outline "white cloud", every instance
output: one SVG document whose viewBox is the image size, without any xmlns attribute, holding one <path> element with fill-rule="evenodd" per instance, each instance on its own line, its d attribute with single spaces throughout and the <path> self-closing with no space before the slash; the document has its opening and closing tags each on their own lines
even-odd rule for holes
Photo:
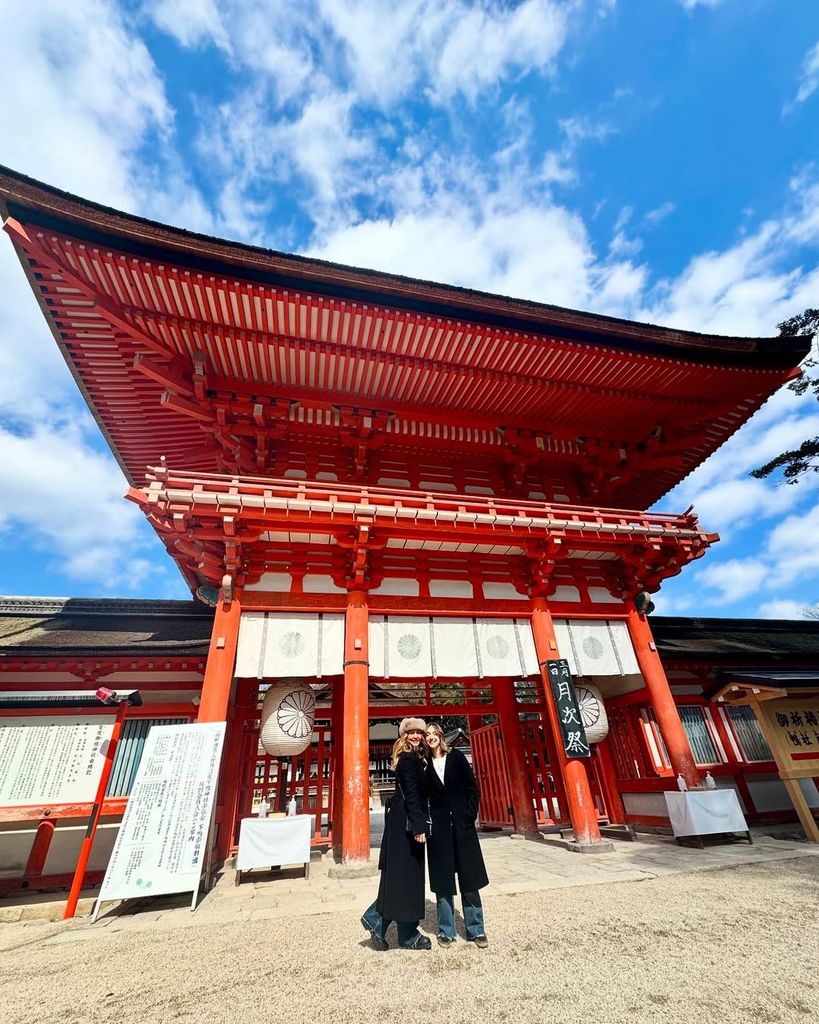
<svg viewBox="0 0 819 1024">
<path fill-rule="evenodd" d="M 304 0 L 298 4 L 283 0 L 251 5 L 235 0 L 222 0 L 217 11 L 215 3 L 190 0 L 151 0 L 142 8 L 158 27 L 176 38 L 182 46 L 200 46 L 208 40 L 225 52 L 235 64 L 267 75 L 274 84 L 281 102 L 311 89 L 316 76 L 323 90 L 331 80 L 337 92 L 351 88 L 367 104 L 386 107 L 422 87 L 434 101 L 447 103 L 456 94 L 474 101 L 480 93 L 502 81 L 533 71 L 548 73 L 567 38 L 569 16 L 576 4 L 547 0 L 528 0 L 512 5 L 493 0 L 475 4 L 462 0 Z"/>
<path fill-rule="evenodd" d="M 695 509 L 706 529 L 724 530 L 728 527 L 736 529 L 751 522 L 758 522 L 762 519 L 781 514 L 792 508 L 801 496 L 788 486 L 772 486 L 762 481 L 744 477 L 719 482 L 696 495 Z"/>
<path fill-rule="evenodd" d="M 804 58 L 801 69 L 798 89 L 793 102 L 786 107 L 786 111 L 790 109 L 796 104 L 802 103 L 809 99 L 819 88 L 819 41 L 809 49 Z"/>
<path fill-rule="evenodd" d="M 3 466 L 3 504 L 0 508 L 0 536 L 25 536 L 58 570 L 77 580 L 92 581 L 107 589 L 132 589 L 144 579 L 147 563 L 141 553 L 148 545 L 148 537 L 140 512 L 122 499 L 126 483 L 112 456 L 95 451 L 88 442 L 88 429 L 81 418 L 70 417 L 43 423 L 18 433 L 0 427 L 0 462 Z M 165 569 L 150 570 L 165 576 Z"/>
<path fill-rule="evenodd" d="M 423 192 L 417 204 L 391 216 L 330 229 L 316 239 L 309 253 L 327 259 L 577 308 L 603 308 L 616 313 L 632 302 L 644 283 L 643 272 L 626 261 L 597 262 L 584 223 L 579 216 L 547 199 L 514 195 L 515 183 L 507 181 L 495 187 L 472 176 L 473 197 L 465 196 L 455 183 L 431 194 Z"/>
<path fill-rule="evenodd" d="M 3 102 L 0 108 L 0 136 L 3 140 L 3 162 L 62 188 L 120 208 L 133 209 L 135 196 L 132 157 L 150 134 L 170 131 L 174 118 L 151 56 L 142 42 L 128 33 L 116 10 L 102 0 L 85 0 L 80 4 L 66 4 L 56 0 L 43 0 L 34 5 L 23 0 L 11 0 L 5 5 L 3 58 L 1 74 Z"/>
<path fill-rule="evenodd" d="M 667 200 L 666 202 L 646 213 L 643 218 L 643 221 L 646 226 L 652 227 L 661 222 L 674 212 L 676 208 L 676 203 Z"/>
<path fill-rule="evenodd" d="M 441 103 L 460 93 L 473 102 L 479 93 L 505 79 L 531 71 L 547 72 L 565 42 L 568 29 L 568 6 L 549 0 L 527 0 L 514 6 L 489 0 L 478 5 L 458 0 L 326 0 L 318 0 L 317 9 L 342 46 L 350 77 L 357 92 L 366 100 L 377 105 L 389 104 L 424 82 L 429 95 Z"/>
<path fill-rule="evenodd" d="M 753 559 L 734 559 L 719 564 L 707 566 L 697 574 L 697 585 L 703 594 L 703 601 L 710 603 L 721 601 L 734 602 L 752 595 L 757 591 L 768 574 L 768 570 L 763 562 Z"/>
<path fill-rule="evenodd" d="M 758 616 L 765 619 L 804 619 L 805 603 L 800 601 L 786 598 L 781 598 L 765 602 L 760 605 L 757 611 Z"/>
<path fill-rule="evenodd" d="M 712 8 L 717 6 L 724 1 L 722 0 L 678 0 L 686 10 L 693 10 L 698 7 L 708 7 Z"/>
<path fill-rule="evenodd" d="M 774 528 L 767 539 L 766 554 L 770 560 L 775 581 L 780 585 L 795 585 L 810 577 L 815 577 L 819 572 L 819 504 L 815 504 L 805 512 L 792 514 Z"/>
<path fill-rule="evenodd" d="M 265 235 L 265 221 L 275 202 L 270 183 L 289 183 L 292 187 L 291 196 L 299 197 L 315 219 L 335 221 L 352 213 L 346 205 L 353 195 L 372 192 L 374 171 L 370 161 L 374 147 L 370 132 L 358 131 L 353 121 L 353 96 L 333 91 L 311 94 L 297 114 L 271 117 L 270 98 L 264 87 L 242 92 L 234 101 L 223 103 L 209 112 L 197 142 L 198 153 L 222 178 L 220 217 L 246 241 L 263 242 Z"/>
<path fill-rule="evenodd" d="M 697 611 L 697 601 L 693 594 L 676 594 L 672 596 L 662 590 L 652 595 L 652 599 L 655 604 L 656 614 L 666 616 L 675 615 L 686 615 Z"/>
<path fill-rule="evenodd" d="M 143 12 L 153 19 L 158 28 L 177 39 L 184 47 L 197 47 L 212 42 L 229 52 L 230 46 L 216 3 L 212 0 L 150 0 L 143 6 Z"/>
<path fill-rule="evenodd" d="M 174 116 L 150 53 L 114 4 L 99 0 L 70 5 L 51 0 L 30 4 L 13 0 L 4 7 L 4 54 L 0 69 L 0 131 L 4 164 L 67 190 L 113 206 L 146 214 L 163 215 L 182 225 L 200 228 L 214 221 L 197 191 L 189 187 L 173 148 Z M 0 536 L 6 545 L 23 541 L 38 551 L 54 571 L 103 589 L 134 590 L 152 575 L 164 587 L 173 566 L 152 567 L 148 554 L 158 546 L 137 510 L 123 501 L 124 479 L 113 458 L 94 449 L 95 427 L 81 400 L 6 236 L 0 238 L 0 410 Z M 143 161 L 143 148 L 150 143 L 152 159 Z"/>
</svg>

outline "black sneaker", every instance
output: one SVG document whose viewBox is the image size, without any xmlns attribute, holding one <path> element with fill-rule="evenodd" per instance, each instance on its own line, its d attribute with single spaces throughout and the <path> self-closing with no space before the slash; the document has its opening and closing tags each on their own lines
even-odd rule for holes
<svg viewBox="0 0 819 1024">
<path fill-rule="evenodd" d="M 363 927 L 370 935 L 372 944 L 375 949 L 379 951 L 386 951 L 389 947 L 387 941 L 375 933 L 363 917 L 360 920 Z"/>
<path fill-rule="evenodd" d="M 430 950 L 432 945 L 431 940 L 426 936 L 419 934 L 406 944 L 402 944 L 401 948 L 413 950 Z"/>
<path fill-rule="evenodd" d="M 486 935 L 482 935 L 472 939 L 467 940 L 473 942 L 476 947 L 484 949 L 488 947 L 488 939 Z"/>
<path fill-rule="evenodd" d="M 455 943 L 455 939 L 453 938 L 441 935 L 437 935 L 437 941 L 440 947 L 448 948 Z"/>
</svg>

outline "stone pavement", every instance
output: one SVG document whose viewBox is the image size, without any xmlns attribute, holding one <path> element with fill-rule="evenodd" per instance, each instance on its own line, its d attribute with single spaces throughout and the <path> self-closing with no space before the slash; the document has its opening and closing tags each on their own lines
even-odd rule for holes
<svg viewBox="0 0 819 1024">
<path fill-rule="evenodd" d="M 754 829 L 754 843 L 707 841 L 704 849 L 681 847 L 668 837 L 641 834 L 637 842 L 615 841 L 613 853 L 582 856 L 568 851 L 566 843 L 552 836 L 530 841 L 513 839 L 506 833 L 482 834 L 481 843 L 491 883 L 482 893 L 488 897 L 557 889 L 653 879 L 659 876 L 728 868 L 744 864 L 758 864 L 819 855 L 819 847 L 794 839 L 799 826 L 790 826 L 774 838 L 771 829 Z M 160 897 L 104 906 L 96 924 L 80 917 L 64 926 L 62 933 L 54 936 L 55 941 L 81 939 L 101 930 L 119 931 L 184 928 L 227 921 L 235 923 L 336 913 L 358 916 L 375 897 L 378 878 L 329 878 L 332 857 L 315 851 L 309 879 L 303 879 L 301 869 L 245 873 L 241 886 L 234 886 L 235 872 L 228 867 L 217 876 L 216 883 L 192 914 L 189 895 Z M 20 923 L 61 919 L 64 897 L 33 895 L 0 900 L 0 923 Z M 89 914 L 93 903 L 93 892 L 80 904 L 80 914 Z"/>
</svg>

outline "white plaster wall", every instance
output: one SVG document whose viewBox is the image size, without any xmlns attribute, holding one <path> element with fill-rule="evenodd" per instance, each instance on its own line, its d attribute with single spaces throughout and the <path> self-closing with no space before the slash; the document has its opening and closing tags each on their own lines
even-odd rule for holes
<svg viewBox="0 0 819 1024">
<path fill-rule="evenodd" d="M 774 775 L 754 778 L 749 778 L 748 783 L 751 796 L 758 811 L 793 811 L 793 806 L 782 781 Z M 800 784 L 806 799 L 810 807 L 819 807 L 819 792 L 811 779 L 801 779 Z"/>
<path fill-rule="evenodd" d="M 663 793 L 630 793 L 621 795 L 626 814 L 668 818 L 668 813 Z"/>
<path fill-rule="evenodd" d="M 36 835 L 37 823 L 25 822 L 9 822 L 0 827 L 0 877 L 10 878 L 22 876 Z M 50 845 L 43 874 L 70 874 L 74 872 L 86 829 L 86 823 L 58 823 Z M 102 822 L 97 829 L 89 862 L 89 870 L 104 870 L 107 865 L 119 827 L 119 820 Z"/>
</svg>

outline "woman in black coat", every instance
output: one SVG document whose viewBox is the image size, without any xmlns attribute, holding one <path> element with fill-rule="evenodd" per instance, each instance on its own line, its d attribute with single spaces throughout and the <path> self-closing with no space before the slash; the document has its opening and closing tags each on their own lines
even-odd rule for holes
<svg viewBox="0 0 819 1024">
<path fill-rule="evenodd" d="M 447 948 L 455 941 L 454 895 L 456 891 L 456 876 L 461 895 L 467 940 L 484 949 L 488 944 L 484 928 L 483 910 L 478 890 L 489 884 L 475 825 L 479 804 L 479 790 L 471 767 L 463 753 L 447 746 L 441 726 L 433 722 L 427 727 L 426 740 L 430 754 L 427 769 L 432 830 L 427 846 L 430 882 L 437 899 L 438 931 L 438 944 Z"/>
<path fill-rule="evenodd" d="M 420 719 L 403 719 L 399 729 L 399 736 L 392 751 L 392 769 L 396 775 L 396 791 L 387 809 L 379 863 L 381 874 L 377 900 L 362 914 L 361 923 L 371 934 L 374 947 L 381 950 L 387 949 L 386 932 L 393 919 L 397 922 L 399 946 L 403 948 L 423 950 L 432 948 L 430 939 L 418 932 L 418 923 L 425 915 L 425 890 L 424 845 L 427 839 L 428 819 L 427 779 L 425 769 L 425 722 Z"/>
</svg>

